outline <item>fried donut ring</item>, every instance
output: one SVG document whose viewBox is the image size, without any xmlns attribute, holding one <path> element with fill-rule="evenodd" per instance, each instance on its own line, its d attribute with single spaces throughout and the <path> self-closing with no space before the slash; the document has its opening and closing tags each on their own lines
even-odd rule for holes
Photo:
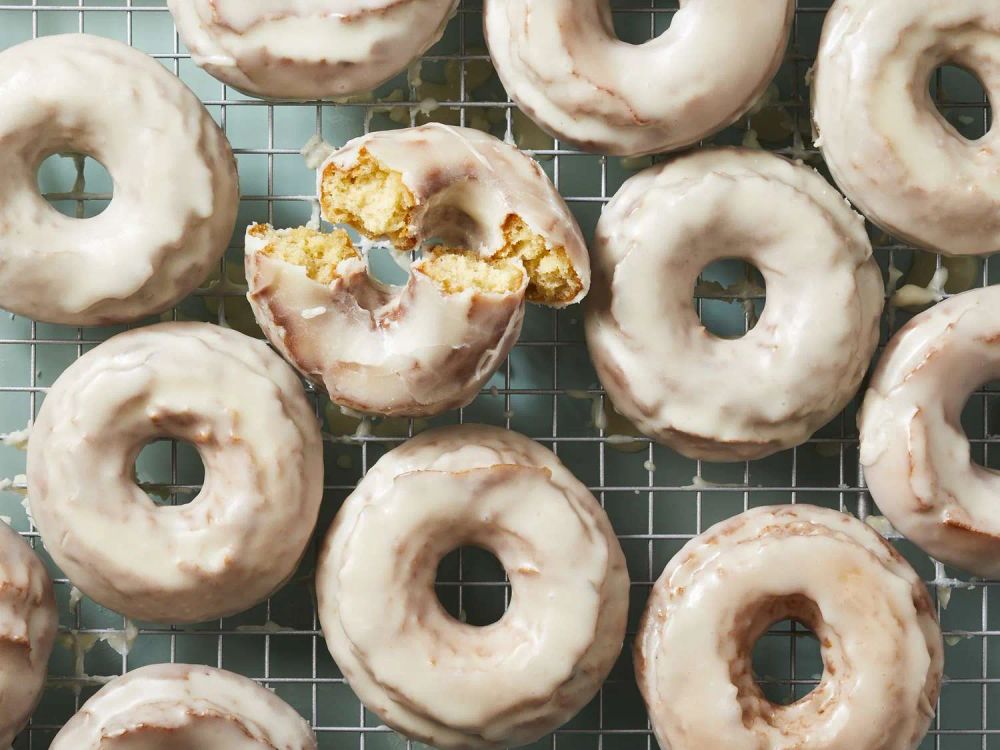
<svg viewBox="0 0 1000 750">
<path fill-rule="evenodd" d="M 649 709 L 653 729 L 661 747 L 672 750 L 802 748 L 813 750 L 915 750 L 930 726 L 942 676 L 943 642 L 927 589 L 907 562 L 870 527 L 848 515 L 823 508 L 798 505 L 757 508 L 722 522 L 692 540 L 672 559 L 654 586 L 636 640 L 634 657 L 638 682 Z M 749 659 L 754 644 L 772 625 L 784 619 L 796 620 L 812 630 L 820 642 L 825 670 L 818 687 L 794 704 L 783 706 L 768 702 L 755 680 Z"/>
<path fill-rule="evenodd" d="M 0 746 L 7 747 L 12 744 L 18 732 L 23 728 L 42 695 L 49 657 L 52 650 L 58 623 L 58 615 L 51 581 L 41 561 L 15 531 L 0 521 Z"/>
<path fill-rule="evenodd" d="M 593 697 L 620 653 L 625 632 L 629 587 L 624 557 L 607 517 L 588 490 L 546 449 L 523 436 L 492 427 L 464 425 L 425 432 L 387 454 L 376 463 L 342 507 L 323 545 L 317 570 L 318 612 L 331 654 L 362 701 L 398 732 L 440 748 L 487 748 L 527 744 L 561 726 Z M 457 622 L 445 612 L 434 592 L 435 569 L 445 553 L 469 543 L 490 550 L 502 561 L 513 586 L 510 607 L 498 623 L 480 628 Z"/>
<path fill-rule="evenodd" d="M 615 34 L 609 0 L 485 0 L 484 19 L 486 38 L 495 67 L 510 96 L 526 114 L 554 136 L 588 150 L 625 156 L 674 150 L 689 146 L 735 122 L 750 109 L 775 75 L 783 58 L 794 13 L 795 0 L 687 0 L 676 13 L 669 29 L 655 39 L 638 46 L 620 41 Z"/>
<path fill-rule="evenodd" d="M 1000 103 L 1000 4 L 979 0 L 907 0 L 837 0 L 826 17 L 813 86 L 813 112 L 818 144 L 838 185 L 862 213 L 890 233 L 928 250 L 953 255 L 973 255 L 1000 252 L 1000 127 L 996 126 L 983 138 L 972 142 L 962 136 L 938 111 L 929 95 L 928 81 L 937 67 L 950 62 L 972 70 L 980 77 L 995 105 Z"/>
<path fill-rule="evenodd" d="M 1000 287 L 988 287 L 954 296 L 912 319 L 890 342 L 872 378 L 859 419 L 861 434 L 861 459 L 869 489 L 878 506 L 895 527 L 931 556 L 977 575 L 993 578 L 1000 577 L 1000 516 L 996 508 L 1000 479 L 996 473 L 973 463 L 969 442 L 961 425 L 961 412 L 972 391 L 1000 375 Z"/>
<path fill-rule="evenodd" d="M 168 0 L 168 5 L 180 35 L 196 63 L 214 77 L 246 93 L 262 97 L 305 100 L 321 99 L 369 92 L 397 74 L 440 39 L 459 0 L 262 0 Z"/>
<path fill-rule="evenodd" d="M 0 218 L 0 304 L 9 311 L 46 322 L 83 326 L 129 322 L 168 309 L 200 284 L 222 255 L 233 231 L 239 199 L 236 165 L 226 137 L 194 94 L 158 62 L 120 42 L 90 35 L 70 34 L 35 39 L 0 52 Z M 61 215 L 38 193 L 36 172 L 44 159 L 57 151 L 91 155 L 108 169 L 116 186 L 110 206 L 97 217 L 81 220 Z"/>
<path fill-rule="evenodd" d="M 720 461 L 752 460 L 800 444 L 843 409 L 858 387 L 877 344 L 883 300 L 883 282 L 861 219 L 816 172 L 762 151 L 719 149 L 698 152 L 649 169 L 630 179 L 609 204 L 598 225 L 595 243 L 595 287 L 586 309 L 586 334 L 595 368 L 617 409 L 647 435 L 692 458 Z M 741 256 L 759 267 L 767 283 L 767 303 L 757 326 L 740 340 L 725 340 L 705 330 L 690 300 L 699 273 L 716 259 Z"/>
<path fill-rule="evenodd" d="M 255 316 L 270 341 L 305 377 L 325 388 L 334 402 L 359 411 L 391 416 L 429 416 L 470 403 L 507 355 L 521 329 L 525 300 L 560 307 L 580 300 L 589 288 L 589 255 L 578 226 L 557 191 L 534 160 L 493 137 L 470 129 L 430 125 L 418 128 L 375 133 L 353 141 L 332 156 L 320 170 L 319 189 L 324 218 L 335 224 L 346 224 L 372 239 L 390 239 L 398 250 L 413 250 L 432 237 L 443 245 L 426 249 L 423 258 L 411 266 L 409 282 L 403 289 L 387 287 L 369 278 L 366 261 L 343 229 L 328 235 L 305 228 L 277 231 L 258 224 L 247 230 L 246 268 L 250 300 Z"/>
<path fill-rule="evenodd" d="M 49 750 L 106 750 L 119 747 L 137 750 L 175 750 L 179 748 L 197 748 L 203 750 L 315 750 L 318 742 L 308 724 L 294 709 L 271 692 L 249 679 L 221 669 L 183 664 L 158 664 L 137 669 L 111 681 L 87 701 L 55 737 Z"/>
<path fill-rule="evenodd" d="M 27 473 L 32 512 L 48 552 L 70 579 L 93 600 L 134 619 L 176 623 L 205 621 L 240 612 L 266 598 L 292 575 L 310 538 L 322 496 L 322 446 L 318 422 L 293 371 L 263 343 L 229 330 L 204 323 L 165 323 L 117 335 L 74 362 L 53 385 L 42 406 L 29 442 Z M 192 443 L 203 457 L 206 474 L 203 490 L 186 506 L 159 507 L 137 486 L 132 469 L 143 444 L 165 435 Z"/>
</svg>

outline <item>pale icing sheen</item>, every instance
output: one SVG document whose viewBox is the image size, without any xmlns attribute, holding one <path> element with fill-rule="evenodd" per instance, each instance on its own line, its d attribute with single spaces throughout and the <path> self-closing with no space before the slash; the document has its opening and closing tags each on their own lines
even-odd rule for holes
<svg viewBox="0 0 1000 750">
<path fill-rule="evenodd" d="M 287 99 L 320 99 L 368 92 L 400 72 L 439 40 L 459 0 L 168 0 L 168 5 L 180 34 L 196 63 L 224 82 L 246 92 L 264 97 Z"/>
<path fill-rule="evenodd" d="M 131 321 L 169 308 L 199 285 L 224 252 L 234 225 L 238 201 L 237 173 L 232 153 L 224 135 L 192 92 L 155 60 L 119 42 L 95 36 L 77 34 L 39 38 L 0 52 L 0 152 L 5 167 L 0 171 L 0 225 L 10 229 L 0 233 L 0 304 L 10 311 L 39 320 L 72 325 L 95 325 Z M 114 182 L 114 198 L 102 214 L 82 221 L 57 212 L 38 192 L 36 171 L 47 155 L 71 151 L 94 157 L 107 168 Z"/>
<path fill-rule="evenodd" d="M 322 497 L 322 451 L 319 427 L 295 374 L 264 344 L 230 330 L 206 324 L 167 323 L 118 335 L 81 357 L 62 374 L 49 392 L 34 427 L 28 453 L 28 484 L 33 514 L 49 553 L 76 586 L 99 603 L 135 619 L 168 622 L 203 621 L 242 611 L 268 596 L 293 573 L 309 539 Z M 193 443 L 204 460 L 206 475 L 201 493 L 185 506 L 157 507 L 132 478 L 133 463 L 142 445 L 157 437 L 172 437 Z"/>
<path fill-rule="evenodd" d="M 180 664 L 164 664 L 140 668 L 114 680 L 92 697 L 58 734 L 51 745 L 51 750 L 174 750 L 178 748 L 197 748 L 201 750 L 315 750 L 317 743 L 312 731 L 301 715 L 271 692 L 249 679 L 220 669 Z"/>
<path fill-rule="evenodd" d="M 936 110 L 927 86 L 935 68 L 948 62 L 966 67 L 979 75 L 994 104 L 1000 101 L 1000 4 L 987 0 L 913 0 L 902 3 L 891 0 L 838 0 L 827 16 L 814 80 L 813 115 L 825 159 L 839 186 L 865 215 L 894 235 L 928 249 L 954 255 L 988 254 L 1000 251 L 1000 128 L 995 127 L 981 140 L 968 141 Z"/>
<path fill-rule="evenodd" d="M 890 343 L 872 379 L 859 420 L 861 431 L 861 459 L 874 500 L 896 528 L 933 557 L 978 575 L 994 578 L 1000 575 L 1000 513 L 996 512 L 1000 485 L 998 474 L 975 463 L 961 421 L 961 412 L 972 390 L 1000 377 L 1000 287 L 987 287 L 950 298 L 911 320 Z"/>
<path fill-rule="evenodd" d="M 861 218 L 815 171 L 759 151 L 723 149 L 704 151 L 650 169 L 630 179 L 609 204 L 598 225 L 595 243 L 595 289 L 588 301 L 586 319 L 587 338 L 596 369 L 616 408 L 643 432 L 691 457 L 720 461 L 753 459 L 800 444 L 841 410 L 857 389 L 878 341 L 878 320 L 883 306 L 883 286 Z M 761 271 L 767 283 L 767 302 L 756 328 L 739 340 L 722 339 L 708 332 L 698 319 L 691 297 L 698 274 L 715 260 L 729 257 L 745 258 Z"/>
<path fill-rule="evenodd" d="M 687 544 L 670 562 L 654 587 L 636 639 L 636 672 L 660 746 L 672 750 L 723 748 L 734 750 L 912 750 L 918 746 L 932 719 L 942 674 L 943 646 L 929 595 L 916 573 L 877 533 L 848 515 L 821 508 L 799 505 L 758 508 L 720 523 Z M 768 703 L 757 685 L 750 664 L 752 644 L 773 624 L 787 616 L 805 621 L 821 642 L 825 670 L 818 686 L 803 699 L 786 707 Z"/>
<path fill-rule="evenodd" d="M 552 134 L 588 149 L 616 155 L 636 155 L 678 149 L 692 144 L 738 120 L 763 92 L 782 62 L 794 9 L 794 0 L 687 0 L 675 14 L 669 29 L 641 46 L 621 42 L 614 33 L 609 0 L 486 0 L 484 8 L 485 29 L 491 56 L 508 93 L 521 109 Z"/>
<path fill-rule="evenodd" d="M 442 748 L 495 747 L 526 744 L 556 729 L 591 700 L 619 653 L 624 635 L 629 586 L 624 558 L 605 513 L 589 493 L 550 452 L 522 436 L 491 427 L 459 426 L 424 433 L 381 458 L 342 507 L 322 550 L 317 575 L 320 618 L 330 651 L 359 697 L 388 724 L 410 737 Z M 503 619 L 492 625 L 472 628 L 447 616 L 433 592 L 437 563 L 447 552 L 466 544 L 481 546 L 497 554 L 513 585 L 510 605 Z"/>
<path fill-rule="evenodd" d="M 0 746 L 8 747 L 25 724 L 42 694 L 47 667 L 56 632 L 58 617 L 51 581 L 42 563 L 17 533 L 4 523 L 0 523 Z"/>
</svg>

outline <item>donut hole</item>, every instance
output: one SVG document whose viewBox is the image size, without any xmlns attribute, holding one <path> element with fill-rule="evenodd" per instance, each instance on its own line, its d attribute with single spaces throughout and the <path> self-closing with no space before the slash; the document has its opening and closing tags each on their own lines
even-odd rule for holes
<svg viewBox="0 0 1000 750">
<path fill-rule="evenodd" d="M 766 699 L 776 705 L 786 706 L 801 700 L 814 690 L 820 679 L 824 670 L 820 644 L 814 632 L 804 623 L 791 619 L 783 619 L 771 625 L 755 644 L 752 651 L 751 660 L 755 681 Z"/>
<path fill-rule="evenodd" d="M 931 99 L 942 117 L 953 130 L 966 140 L 976 141 L 987 135 L 992 128 L 993 115 L 989 94 L 982 81 L 974 71 L 964 66 L 952 63 L 938 66 L 930 75 L 929 88 Z"/>
<path fill-rule="evenodd" d="M 693 294 L 695 309 L 704 327 L 717 337 L 725 339 L 739 339 L 755 327 L 764 311 L 766 294 L 765 280 L 759 269 L 747 261 L 737 258 L 726 258 L 714 262 L 705 268 L 697 278 Z"/>
<path fill-rule="evenodd" d="M 156 438 L 144 444 L 134 460 L 133 473 L 136 482 L 157 506 L 181 506 L 192 502 L 201 490 L 205 479 L 205 467 L 200 453 L 192 443 L 166 438 Z"/>
<path fill-rule="evenodd" d="M 100 161 L 88 156 L 71 154 L 53 154 L 42 161 L 37 171 L 37 184 L 39 192 L 57 211 L 71 218 L 83 219 L 96 217 L 105 211 L 113 198 L 113 181 L 106 167 Z"/>
<path fill-rule="evenodd" d="M 1000 437 L 1000 379 L 986 383 L 974 391 L 967 400 L 961 413 L 961 425 L 970 444 L 971 459 L 980 466 L 994 470 L 1000 470 L 1000 446 L 996 445 Z"/>
<path fill-rule="evenodd" d="M 630 45 L 639 46 L 664 33 L 670 26 L 678 7 L 678 0 L 654 0 L 653 4 L 648 2 L 644 8 L 615 8 L 612 14 L 613 25 L 615 34 L 620 41 Z"/>
<path fill-rule="evenodd" d="M 511 587 L 503 565 L 493 553 L 479 546 L 462 546 L 445 555 L 439 563 L 435 583 L 435 591 L 444 610 L 453 618 L 470 626 L 483 627 L 496 623 L 503 618 L 510 600 Z"/>
</svg>

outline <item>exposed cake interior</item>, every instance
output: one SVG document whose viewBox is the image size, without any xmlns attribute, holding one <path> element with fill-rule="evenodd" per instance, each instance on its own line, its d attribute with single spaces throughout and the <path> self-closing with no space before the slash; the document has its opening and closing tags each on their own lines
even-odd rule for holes
<svg viewBox="0 0 1000 750">
<path fill-rule="evenodd" d="M 550 245 L 543 236 L 533 231 L 519 215 L 510 214 L 503 227 L 504 247 L 491 258 L 479 259 L 477 255 L 461 248 L 433 248 L 421 269 L 437 280 L 443 288 L 467 289 L 470 283 L 481 288 L 507 284 L 515 275 L 513 267 L 522 267 L 528 276 L 527 299 L 540 304 L 565 304 L 576 298 L 583 286 L 564 248 Z M 401 173 L 387 168 L 362 148 L 355 164 L 345 170 L 332 163 L 325 168 L 322 180 L 321 199 L 324 216 L 333 223 L 349 225 L 371 239 L 388 239 L 400 250 L 413 249 L 418 239 L 410 234 L 410 217 L 417 204 Z M 455 278 L 467 279 L 470 272 L 477 282 L 464 281 L 462 287 L 455 287 Z M 444 255 L 452 255 L 461 260 L 444 260 Z M 487 273 L 483 265 L 493 269 L 497 273 Z"/>
</svg>

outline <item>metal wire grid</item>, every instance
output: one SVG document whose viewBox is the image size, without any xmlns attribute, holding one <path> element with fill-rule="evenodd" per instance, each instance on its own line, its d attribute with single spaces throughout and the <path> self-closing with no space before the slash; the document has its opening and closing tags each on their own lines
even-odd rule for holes
<svg viewBox="0 0 1000 750">
<path fill-rule="evenodd" d="M 434 422 L 483 421 L 522 431 L 550 446 L 592 489 L 609 512 L 628 558 L 633 585 L 630 637 L 649 589 L 668 559 L 686 541 L 715 522 L 753 506 L 778 502 L 812 502 L 868 518 L 878 513 L 867 494 L 857 456 L 856 403 L 803 447 L 763 461 L 725 467 L 688 461 L 645 439 L 616 433 L 583 347 L 579 311 L 531 310 L 522 340 L 500 373 L 473 406 Z M 76 596 L 69 582 L 54 568 L 16 495 L 0 493 L 0 513 L 7 514 L 53 569 L 62 615 L 61 643 L 53 657 L 51 684 L 31 726 L 18 738 L 15 748 L 45 748 L 60 726 L 107 678 L 156 661 L 193 661 L 234 669 L 273 688 L 312 721 L 323 747 L 394 748 L 404 744 L 358 703 L 327 655 L 309 593 L 310 561 L 288 588 L 248 614 L 187 629 L 138 624 L 134 646 L 114 651 L 132 636 L 129 623 Z M 151 53 L 193 86 L 234 141 L 244 189 L 240 228 L 250 216 L 286 225 L 305 222 L 315 199 L 310 189 L 291 189 L 282 176 L 284 160 L 295 159 L 311 128 L 337 145 L 344 140 L 341 112 L 360 120 L 360 131 L 400 125 L 383 119 L 387 111 L 405 113 L 406 125 L 421 121 L 424 102 L 414 76 L 401 86 L 404 95 L 342 104 L 262 104 L 198 74 L 173 31 L 162 0 L 79 0 L 75 3 L 26 0 L 0 5 L 0 48 L 59 29 L 112 35 Z M 894 535 L 895 542 L 932 586 L 948 641 L 945 685 L 933 729 L 924 746 L 948 750 L 1000 747 L 1000 724 L 997 720 L 1000 630 L 996 583 L 957 577 Z M 12 319 L 0 321 L 0 431 L 17 430 L 36 412 L 46 389 L 68 363 L 119 329 L 82 330 Z M 538 743 L 538 747 L 650 748 L 655 745 L 632 678 L 628 647 L 601 694 L 566 728 Z M 472 85 L 470 70 L 488 61 L 479 31 L 481 2 L 465 0 L 445 39 L 424 60 L 425 67 L 458 65 L 457 94 L 438 100 L 439 112 L 454 113 L 459 124 L 471 124 L 479 112 L 501 112 L 496 128 L 516 131 L 515 109 L 502 95 L 484 96 Z M 779 95 L 768 105 L 791 120 L 788 135 L 765 143 L 770 149 L 820 165 L 819 155 L 810 147 L 806 81 L 828 0 L 798 0 L 789 56 L 779 78 Z M 326 417 L 327 495 L 321 529 L 378 455 L 425 426 L 420 424 L 361 426 L 350 435 L 316 396 L 317 415 Z M 644 164 L 584 155 L 554 142 L 529 149 L 544 165 L 589 234 L 602 207 L 622 181 Z M 786 700 L 808 693 L 822 667 L 814 642 L 802 628 L 793 624 L 774 628 L 754 657 L 769 696 Z M 502 573 L 474 551 L 461 551 L 441 564 L 438 595 L 454 613 L 495 618 L 507 602 Z M 199 487 L 198 467 L 183 445 L 159 444 L 151 464 L 167 471 L 151 483 L 177 503 Z M 704 288 L 695 301 L 705 321 L 726 327 L 736 318 L 747 331 L 763 294 Z M 612 2 L 623 36 L 636 42 L 664 30 L 677 3 L 662 0 Z M 981 462 L 991 466 L 996 392 L 985 388 L 974 395 L 966 412 L 968 433 Z M 80 217 L 111 199 L 110 189 L 87 188 L 80 160 L 72 189 L 48 191 L 49 200 L 69 203 Z M 243 292 L 226 283 L 195 293 L 195 316 L 226 320 Z M 935 87 L 962 125 L 989 129 L 991 115 L 986 98 L 948 98 L 941 73 Z M 912 250 L 888 238 L 880 238 L 880 258 L 887 271 L 909 264 Z M 23 456 L 10 449 L 0 451 L 0 475 L 23 473 Z M 713 140 L 734 144 L 746 140 L 755 118 Z M 996 264 L 987 259 L 978 271 L 979 284 L 998 283 Z M 884 333 L 887 338 L 907 315 L 890 310 Z M 721 266 L 715 279 L 733 283 L 741 271 Z M 258 136 L 245 142 L 233 135 L 245 125 Z M 187 302 L 172 313 L 174 319 L 193 315 Z M 241 124 L 248 111 L 257 119 Z"/>
</svg>

